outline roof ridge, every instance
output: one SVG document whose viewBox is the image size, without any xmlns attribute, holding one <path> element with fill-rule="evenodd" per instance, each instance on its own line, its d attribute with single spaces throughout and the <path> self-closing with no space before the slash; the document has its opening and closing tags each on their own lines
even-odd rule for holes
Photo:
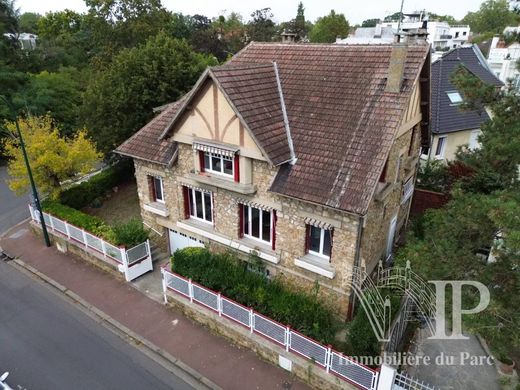
<svg viewBox="0 0 520 390">
<path fill-rule="evenodd" d="M 273 65 L 275 75 L 278 89 L 281 106 L 287 138 L 291 157 L 290 163 L 293 165 L 296 163 L 296 158 L 294 150 L 293 140 L 292 140 L 290 128 L 283 92 L 279 75 L 278 67 L 276 61 L 273 61 L 272 65 Z"/>
</svg>

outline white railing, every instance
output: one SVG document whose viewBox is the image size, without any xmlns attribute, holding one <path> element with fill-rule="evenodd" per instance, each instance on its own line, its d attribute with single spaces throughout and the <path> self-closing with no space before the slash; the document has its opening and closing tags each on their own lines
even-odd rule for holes
<svg viewBox="0 0 520 390">
<path fill-rule="evenodd" d="M 412 176 L 404 183 L 403 188 L 402 195 L 401 204 L 405 203 L 412 195 L 414 191 L 414 185 L 413 176 Z"/>
<path fill-rule="evenodd" d="M 435 387 L 423 382 L 400 373 L 396 373 L 394 382 L 392 390 L 435 390 Z"/>
<path fill-rule="evenodd" d="M 127 281 L 130 281 L 146 272 L 152 270 L 152 263 L 150 247 L 148 240 L 128 250 L 123 246 L 117 247 L 89 232 L 44 212 L 43 215 L 46 226 L 55 233 L 67 238 L 72 244 L 85 250 L 90 250 L 98 255 L 97 257 L 112 265 L 116 265 L 119 271 L 123 272 Z M 29 208 L 32 220 L 39 225 L 40 223 L 39 212 L 30 205 Z"/>
<path fill-rule="evenodd" d="M 214 291 L 204 287 L 170 271 L 162 267 L 162 280 L 165 304 L 169 293 L 174 292 L 213 311 L 219 315 L 229 319 L 246 328 L 252 333 L 257 333 L 266 339 L 283 347 L 288 351 L 295 353 L 312 361 L 323 368 L 328 372 L 355 385 L 359 388 L 369 390 L 377 388 L 378 372 L 363 365 L 340 353 L 322 345 L 285 325 L 279 323 Z"/>
</svg>

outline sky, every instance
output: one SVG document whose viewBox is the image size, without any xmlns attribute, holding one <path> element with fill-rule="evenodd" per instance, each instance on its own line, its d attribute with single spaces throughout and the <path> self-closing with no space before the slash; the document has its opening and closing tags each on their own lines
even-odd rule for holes
<svg viewBox="0 0 520 390">
<path fill-rule="evenodd" d="M 162 0 L 162 4 L 170 11 L 193 15 L 198 14 L 213 17 L 233 11 L 240 13 L 246 21 L 254 10 L 270 7 L 274 13 L 274 17 L 277 22 L 290 20 L 295 17 L 299 0 L 168 0 Z M 400 9 L 401 0 L 364 0 L 361 7 L 359 0 L 304 0 L 305 14 L 307 20 L 313 21 L 320 16 L 327 15 L 332 8 L 338 13 L 343 13 L 351 24 L 360 24 L 363 20 L 373 18 L 381 18 Z M 477 11 L 482 0 L 438 0 L 432 1 L 405 0 L 404 11 L 408 12 L 425 8 L 432 12 L 439 14 L 449 14 L 460 20 L 468 11 Z M 67 8 L 80 12 L 86 11 L 84 0 L 16 0 L 16 6 L 23 12 L 34 12 L 42 14 L 51 11 L 59 11 Z"/>
</svg>

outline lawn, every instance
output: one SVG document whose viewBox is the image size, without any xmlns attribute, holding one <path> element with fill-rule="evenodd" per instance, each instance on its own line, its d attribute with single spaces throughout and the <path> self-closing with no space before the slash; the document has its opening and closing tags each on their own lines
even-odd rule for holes
<svg viewBox="0 0 520 390">
<path fill-rule="evenodd" d="M 118 191 L 113 191 L 108 194 L 100 207 L 87 207 L 82 210 L 88 214 L 96 216 L 102 219 L 109 224 L 114 224 L 124 222 L 126 222 L 132 218 L 137 218 L 141 219 L 139 202 L 137 194 L 137 186 L 135 180 L 133 180 L 123 183 L 116 187 Z"/>
</svg>

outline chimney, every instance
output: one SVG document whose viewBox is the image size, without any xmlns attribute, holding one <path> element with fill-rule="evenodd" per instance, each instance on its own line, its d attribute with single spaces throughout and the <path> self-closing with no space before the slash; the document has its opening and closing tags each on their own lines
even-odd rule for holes
<svg viewBox="0 0 520 390">
<path fill-rule="evenodd" d="M 386 86 L 385 92 L 398 93 L 400 92 L 403 77 L 408 45 L 404 43 L 397 42 L 392 45 L 392 48 Z"/>
<path fill-rule="evenodd" d="M 281 34 L 282 42 L 283 43 L 295 43 L 296 41 L 296 35 L 298 34 L 294 33 L 288 32 L 284 29 Z"/>
</svg>

